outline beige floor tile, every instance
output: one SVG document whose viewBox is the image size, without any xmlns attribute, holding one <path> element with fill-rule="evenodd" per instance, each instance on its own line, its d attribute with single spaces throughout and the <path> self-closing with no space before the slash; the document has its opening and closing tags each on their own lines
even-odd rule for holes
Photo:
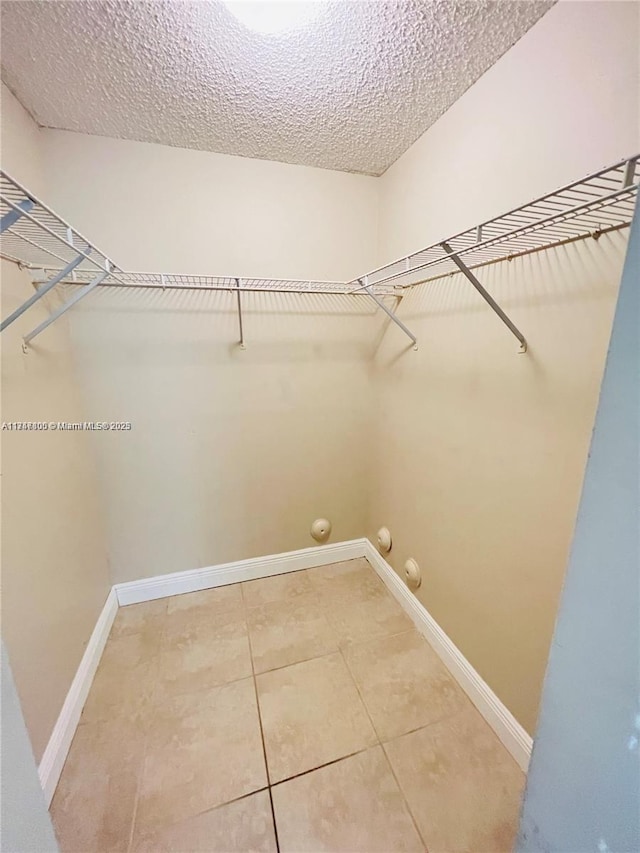
<svg viewBox="0 0 640 853">
<path fill-rule="evenodd" d="M 343 578 L 363 569 L 370 571 L 375 575 L 375 572 L 365 557 L 360 557 L 328 564 L 314 568 L 308 570 L 309 576 L 313 583 Z"/>
<path fill-rule="evenodd" d="M 277 829 L 281 853 L 293 853 L 329 851 L 333 853 L 387 853 L 405 851 L 424 851 L 424 847 L 381 747 L 376 747 L 275 786 L 272 790 Z"/>
<path fill-rule="evenodd" d="M 144 755 L 144 741 L 142 731 L 129 721 L 119 718 L 110 722 L 83 724 L 78 727 L 51 806 L 52 819 L 62 853 L 125 853 L 128 848 L 134 813 L 137 787 Z"/>
<path fill-rule="evenodd" d="M 365 705 L 381 740 L 388 740 L 452 715 L 466 708 L 469 700 L 448 672 L 434 651 L 416 630 L 347 647 L 344 653 L 347 664 L 358 686 Z"/>
<path fill-rule="evenodd" d="M 314 591 L 309 579 L 308 570 L 302 570 L 251 581 L 243 582 L 241 586 L 246 608 L 254 607 L 280 600 L 305 599 L 315 599 Z"/>
<path fill-rule="evenodd" d="M 132 853 L 276 853 L 276 843 L 269 795 L 266 790 L 257 793 L 156 831 L 151 831 L 133 838 Z"/>
<path fill-rule="evenodd" d="M 186 611 L 196 612 L 200 611 L 207 612 L 210 616 L 237 613 L 241 612 L 243 608 L 243 602 L 240 584 L 233 584 L 170 597 L 167 600 L 167 612 L 169 616 Z"/>
<path fill-rule="evenodd" d="M 108 639 L 81 717 L 82 723 L 107 721 L 116 716 L 135 718 L 139 717 L 152 699 L 156 684 L 158 655 L 161 647 L 161 636 L 147 633 L 136 633 Z"/>
<path fill-rule="evenodd" d="M 178 696 L 154 709 L 154 715 L 148 721 L 146 759 L 140 790 L 136 821 L 136 827 L 141 832 L 184 819 L 265 787 L 267 782 L 253 679 L 249 678 L 209 690 Z"/>
<path fill-rule="evenodd" d="M 354 643 L 361 643 L 373 639 L 408 631 L 413 628 L 413 624 L 401 607 L 389 594 L 384 590 L 382 594 L 376 594 L 369 597 L 331 606 L 326 609 L 329 621 L 335 632 L 340 647 L 344 648 Z"/>
<path fill-rule="evenodd" d="M 244 616 L 240 614 L 240 618 L 218 625 L 217 620 L 207 621 L 198 618 L 192 627 L 184 627 L 179 634 L 167 632 L 158 661 L 158 686 L 155 698 L 156 703 L 166 697 L 213 687 L 251 676 L 252 668 L 249 640 Z"/>
<path fill-rule="evenodd" d="M 333 654 L 262 674 L 256 677 L 264 737 L 271 782 L 279 781 L 363 749 L 376 743 L 377 739 L 353 681 L 340 654 Z"/>
<path fill-rule="evenodd" d="M 308 570 L 309 580 L 325 604 L 329 606 L 338 605 L 350 602 L 360 602 L 371 598 L 386 597 L 388 594 L 384 585 L 366 559 L 360 558 Z"/>
<path fill-rule="evenodd" d="M 255 670 L 258 673 L 288 665 L 332 652 L 338 649 L 335 633 L 330 626 L 323 609 L 317 603 L 308 601 L 306 598 L 301 602 L 296 598 L 277 601 L 247 610 L 247 621 Z"/>
<path fill-rule="evenodd" d="M 144 633 L 159 639 L 164 631 L 165 619 L 167 611 L 167 599 L 159 599 L 150 601 L 119 607 L 110 634 L 110 638 L 114 639 L 132 634 Z"/>
<path fill-rule="evenodd" d="M 517 828 L 524 775 L 475 708 L 470 707 L 457 715 L 385 744 L 384 748 L 430 853 L 505 853 L 512 850 Z"/>
<path fill-rule="evenodd" d="M 240 585 L 238 584 L 173 597 L 169 599 L 168 611 L 165 618 L 164 647 L 169 647 L 187 643 L 205 635 L 211 637 L 218 631 L 225 636 L 235 635 L 241 624 L 246 635 L 246 622 Z"/>
</svg>

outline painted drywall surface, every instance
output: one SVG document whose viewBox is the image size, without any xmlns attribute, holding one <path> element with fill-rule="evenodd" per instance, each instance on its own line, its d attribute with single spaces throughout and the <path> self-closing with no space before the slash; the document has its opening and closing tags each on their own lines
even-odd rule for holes
<svg viewBox="0 0 640 853">
<path fill-rule="evenodd" d="M 540 717 L 526 789 L 518 845 L 520 852 L 577 850 L 632 851 L 640 850 L 640 584 L 640 545 L 638 519 L 640 497 L 640 211 L 638 207 L 629 244 L 572 546 L 545 682 Z"/>
<path fill-rule="evenodd" d="M 243 297 L 246 350 L 238 348 L 236 304 L 234 294 L 144 291 L 134 292 L 103 291 L 79 304 L 71 323 L 86 404 L 91 418 L 132 422 L 131 431 L 92 434 L 105 501 L 113 582 L 117 582 L 314 545 L 309 528 L 315 517 L 328 517 L 333 523 L 332 542 L 361 536 L 364 530 L 370 423 L 370 356 L 377 326 L 365 300 L 342 297 L 303 297 L 262 294 Z"/>
<path fill-rule="evenodd" d="M 3 168 L 15 179 L 37 195 L 46 192 L 40 142 L 40 132 L 36 124 L 4 83 L 0 86 L 0 156 Z"/>
<path fill-rule="evenodd" d="M 482 269 L 478 275 L 530 341 L 529 354 L 517 355 L 517 342 L 460 275 L 418 287 L 404 298 L 398 313 L 419 338 L 419 352 L 407 351 L 400 331 L 389 330 L 376 360 L 375 481 L 371 489 L 369 536 L 385 523 L 394 535 L 391 563 L 400 571 L 407 556 L 416 557 L 425 575 L 418 597 L 528 731 L 534 732 L 542 681 L 572 533 L 625 248 L 626 231 Z M 637 4 L 559 3 L 452 108 L 381 180 L 381 242 L 386 260 L 465 227 L 640 148 L 637 124 Z"/>
<path fill-rule="evenodd" d="M 560 0 L 407 151 L 380 179 L 380 259 L 381 264 L 466 229 L 640 150 L 640 4 L 632 2 L 568 2 Z"/>
<path fill-rule="evenodd" d="M 48 430 L 31 431 L 4 429 L 1 434 L 2 454 L 2 630 L 36 759 L 40 759 L 109 589 L 106 542 L 98 493 L 97 476 L 86 433 Z M 47 307 L 37 303 L 2 333 L 2 422 L 82 421 L 86 420 L 70 350 L 69 332 L 65 319 L 51 326 L 26 355 L 22 351 L 22 337 L 47 316 Z M 33 292 L 29 277 L 12 263 L 2 261 L 2 316 L 8 315 Z"/>
<path fill-rule="evenodd" d="M 89 417 L 132 422 L 131 433 L 92 436 L 108 524 L 112 580 L 121 581 L 312 545 L 308 527 L 316 517 L 329 517 L 333 523 L 333 541 L 362 535 L 365 527 L 370 355 L 380 326 L 366 298 L 244 296 L 246 351 L 238 350 L 236 305 L 234 295 L 169 291 L 99 292 L 73 310 L 72 324 L 76 358 Z M 346 279 L 374 263 L 377 235 L 377 184 L 374 178 L 55 131 L 43 131 L 42 138 L 51 190 L 50 203 L 125 267 L 172 272 Z"/>
<path fill-rule="evenodd" d="M 52 206 L 128 270 L 283 278 L 348 279 L 375 264 L 379 188 L 375 178 L 292 165 L 44 129 L 41 136 Z"/>
<path fill-rule="evenodd" d="M 58 849 L 52 825 L 38 777 L 32 750 L 3 642 L 1 653 L 2 672 L 0 681 L 2 692 L 1 712 L 2 762 L 0 844 L 1 850 L 25 853 L 55 853 Z"/>
</svg>

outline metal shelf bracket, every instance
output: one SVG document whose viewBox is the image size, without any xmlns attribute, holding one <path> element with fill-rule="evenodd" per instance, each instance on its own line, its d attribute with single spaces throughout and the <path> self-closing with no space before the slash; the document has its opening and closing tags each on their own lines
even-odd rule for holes
<svg viewBox="0 0 640 853">
<path fill-rule="evenodd" d="M 83 253 L 72 261 L 62 270 L 36 290 L 34 294 L 30 297 L 0 324 L 0 331 L 2 331 L 12 323 L 27 310 L 74 270 L 79 264 L 86 260 L 86 254 Z M 88 248 L 87 252 L 91 251 Z"/>
<path fill-rule="evenodd" d="M 15 208 L 6 213 L 0 220 L 0 234 L 2 233 L 16 223 L 24 213 L 28 213 L 33 208 L 34 204 L 33 200 L 27 198 L 17 204 Z"/>
<path fill-rule="evenodd" d="M 451 259 L 462 273 L 470 282 L 492 309 L 500 318 L 518 340 L 520 344 L 520 353 L 527 353 L 527 342 L 524 336 L 488 292 L 481 284 L 472 272 L 451 248 L 448 243 L 442 241 L 441 246 L 449 255 Z"/>
<path fill-rule="evenodd" d="M 25 346 L 29 344 L 31 340 L 39 334 L 46 328 L 74 305 L 86 296 L 96 287 L 110 274 L 111 268 L 109 262 L 107 262 L 105 271 L 97 275 L 90 283 L 78 290 L 65 302 L 58 308 L 45 320 L 31 332 L 23 338 Z"/>
<path fill-rule="evenodd" d="M 246 349 L 246 346 L 244 338 L 243 325 L 243 320 L 241 298 L 241 279 L 235 278 L 237 291 L 236 293 L 237 299 L 237 305 L 239 329 L 239 346 L 242 350 Z"/>
<path fill-rule="evenodd" d="M 637 157 L 630 158 L 626 163 L 623 175 L 622 187 L 625 188 L 632 186 L 634 180 L 636 165 L 638 161 L 639 157 L 635 156 Z"/>
<path fill-rule="evenodd" d="M 376 303 L 389 317 L 412 341 L 414 351 L 417 351 L 418 347 L 417 338 L 397 316 L 394 312 L 390 310 L 374 292 L 371 287 L 367 282 L 367 278 L 365 275 L 364 279 L 360 279 L 358 280 L 361 286 Z"/>
</svg>

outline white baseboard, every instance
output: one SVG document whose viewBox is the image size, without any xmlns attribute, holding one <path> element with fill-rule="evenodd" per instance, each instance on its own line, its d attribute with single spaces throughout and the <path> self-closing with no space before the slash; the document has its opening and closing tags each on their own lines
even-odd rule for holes
<svg viewBox="0 0 640 853">
<path fill-rule="evenodd" d="M 523 771 L 527 771 L 532 748 L 532 739 L 506 707 L 499 699 L 425 608 L 371 543 L 366 539 L 366 557 L 387 587 L 410 617 L 419 631 L 430 644 Z"/>
<path fill-rule="evenodd" d="M 364 556 L 368 539 L 356 539 L 338 543 L 316 546 L 280 554 L 237 561 L 221 565 L 157 576 L 140 580 L 116 584 L 114 588 L 120 606 L 261 578 L 320 566 Z"/>
<path fill-rule="evenodd" d="M 38 773 L 48 807 L 51 802 L 97 668 L 113 622 L 118 609 L 118 604 L 115 592 L 111 589 L 90 638 L 39 765 Z"/>
</svg>

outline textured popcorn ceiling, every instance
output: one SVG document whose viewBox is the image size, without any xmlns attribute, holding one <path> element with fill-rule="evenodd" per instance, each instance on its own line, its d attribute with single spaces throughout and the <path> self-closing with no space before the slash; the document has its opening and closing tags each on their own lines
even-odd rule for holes
<svg viewBox="0 0 640 853">
<path fill-rule="evenodd" d="M 376 175 L 383 173 L 443 112 L 543 15 L 553 2 L 452 2 L 348 0 L 322 2 L 319 16 L 308 28 L 266 37 L 246 29 L 221 2 L 171 2 L 2 0 L 2 78 L 41 126 Z"/>
</svg>

